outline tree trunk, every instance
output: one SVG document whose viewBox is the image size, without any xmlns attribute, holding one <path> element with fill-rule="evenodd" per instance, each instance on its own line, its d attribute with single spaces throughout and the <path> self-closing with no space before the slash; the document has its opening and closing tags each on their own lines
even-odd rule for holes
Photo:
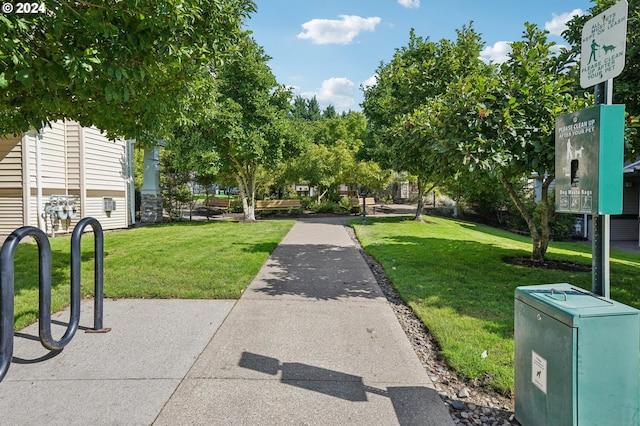
<svg viewBox="0 0 640 426">
<path fill-rule="evenodd" d="M 317 202 L 320 203 L 321 203 L 321 199 L 326 195 L 329 189 L 327 188 L 321 193 L 319 189 L 318 191 Z"/>
<path fill-rule="evenodd" d="M 421 222 L 423 222 L 423 218 L 424 200 L 424 186 L 425 184 L 419 175 L 417 179 L 418 195 L 418 203 L 414 220 Z"/>
<path fill-rule="evenodd" d="M 532 260 L 538 262 L 542 262 L 546 253 L 546 244 L 543 248 L 543 238 L 538 230 L 533 217 L 527 209 L 510 182 L 502 175 L 498 178 L 505 188 L 510 197 L 516 206 L 520 214 L 527 224 L 532 241 Z M 548 239 L 546 243 L 548 245 Z"/>
<path fill-rule="evenodd" d="M 416 215 L 414 220 L 418 221 L 423 222 L 422 215 L 425 203 L 424 200 L 426 194 L 436 188 L 437 183 L 432 184 L 432 186 L 427 189 L 425 187 L 426 184 L 425 179 L 419 176 L 417 179 L 418 191 L 419 195 L 418 200 L 418 206 L 416 211 Z M 434 207 L 435 210 L 435 204 Z"/>
<path fill-rule="evenodd" d="M 236 167 L 236 175 L 241 194 L 243 209 L 243 215 L 244 221 L 248 221 L 252 222 L 256 221 L 255 212 L 256 175 L 257 167 L 254 165 L 247 165 L 243 167 Z"/>
<path fill-rule="evenodd" d="M 548 193 L 550 184 L 552 183 L 555 177 L 553 176 L 547 176 L 543 181 L 541 192 L 541 221 L 540 225 L 541 229 L 541 233 L 540 250 L 543 258 L 545 257 L 551 237 L 550 216 L 551 208 L 549 205 Z"/>
</svg>

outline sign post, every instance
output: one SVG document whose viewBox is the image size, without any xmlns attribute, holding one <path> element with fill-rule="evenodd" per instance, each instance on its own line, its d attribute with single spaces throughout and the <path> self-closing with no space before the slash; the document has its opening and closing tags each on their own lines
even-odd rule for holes
<svg viewBox="0 0 640 426">
<path fill-rule="evenodd" d="M 618 76 L 624 68 L 625 63 L 628 5 L 627 0 L 622 0 L 605 11 L 589 20 L 584 26 L 582 33 L 580 76 L 580 84 L 584 89 L 595 85 L 596 104 L 611 104 L 613 95 L 613 78 Z M 593 218 L 592 247 L 592 289 L 593 293 L 609 298 L 610 292 L 609 258 L 610 238 L 610 218 L 608 214 L 594 213 Z"/>
</svg>

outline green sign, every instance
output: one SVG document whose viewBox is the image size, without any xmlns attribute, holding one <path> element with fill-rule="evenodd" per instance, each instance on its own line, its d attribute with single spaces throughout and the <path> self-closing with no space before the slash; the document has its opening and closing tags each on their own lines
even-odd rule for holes
<svg viewBox="0 0 640 426">
<path fill-rule="evenodd" d="M 624 105 L 597 105 L 590 108 L 557 117 L 555 133 L 556 141 L 556 153 L 555 207 L 557 212 L 572 213 L 605 214 L 622 214 L 622 208 L 624 145 Z"/>
</svg>

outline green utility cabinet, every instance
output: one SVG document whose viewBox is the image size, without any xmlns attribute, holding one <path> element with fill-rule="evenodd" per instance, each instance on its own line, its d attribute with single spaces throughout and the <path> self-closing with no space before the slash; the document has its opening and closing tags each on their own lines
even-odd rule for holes
<svg viewBox="0 0 640 426">
<path fill-rule="evenodd" d="M 558 284 L 517 287 L 515 293 L 515 416 L 523 426 L 584 426 L 589 425 L 640 426 L 640 311 L 573 286 L 564 283 Z"/>
</svg>

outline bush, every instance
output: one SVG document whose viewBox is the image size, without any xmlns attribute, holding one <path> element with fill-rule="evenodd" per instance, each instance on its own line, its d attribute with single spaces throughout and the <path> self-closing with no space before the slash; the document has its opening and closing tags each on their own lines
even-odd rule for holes
<svg viewBox="0 0 640 426">
<path fill-rule="evenodd" d="M 343 214 L 348 211 L 340 204 L 329 200 L 327 200 L 317 203 L 317 202 L 310 206 L 310 210 L 316 213 L 330 213 Z"/>
<path fill-rule="evenodd" d="M 572 214 L 555 213 L 555 193 L 549 198 L 550 208 L 550 218 L 549 223 L 551 238 L 556 241 L 569 240 L 575 231 L 575 227 L 576 217 Z M 539 204 L 534 212 L 534 219 L 538 224 L 540 221 L 540 213 L 541 207 Z"/>
<path fill-rule="evenodd" d="M 570 239 L 574 232 L 576 219 L 574 215 L 558 213 L 555 212 L 555 208 L 554 194 L 549 199 L 550 212 L 549 227 L 552 240 L 559 241 Z M 509 223 L 511 228 L 525 233 L 529 232 L 528 226 L 513 204 L 509 209 L 511 213 Z M 540 231 L 541 207 L 540 203 L 534 205 L 532 200 L 527 200 L 526 203 L 528 210 L 533 213 L 533 217 L 537 227 Z"/>
<path fill-rule="evenodd" d="M 338 203 L 339 206 L 343 213 L 351 212 L 352 208 L 349 198 L 345 197 L 341 197 L 341 198 Z"/>
<path fill-rule="evenodd" d="M 242 213 L 243 211 L 243 206 L 242 199 L 240 198 L 235 198 L 230 201 L 230 206 L 229 211 L 232 213 Z"/>
<path fill-rule="evenodd" d="M 316 202 L 315 198 L 308 196 L 302 196 L 301 198 L 300 196 L 301 206 L 304 209 L 311 210 L 311 206 Z"/>
</svg>

